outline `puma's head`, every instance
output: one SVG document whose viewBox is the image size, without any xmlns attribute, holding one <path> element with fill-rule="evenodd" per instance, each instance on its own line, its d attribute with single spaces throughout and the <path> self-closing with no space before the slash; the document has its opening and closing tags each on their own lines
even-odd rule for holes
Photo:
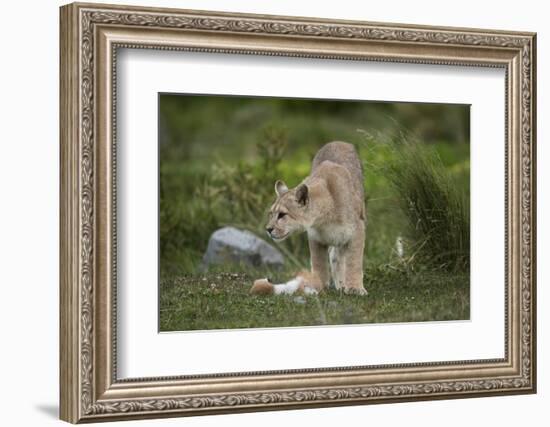
<svg viewBox="0 0 550 427">
<path fill-rule="evenodd" d="M 266 227 L 266 231 L 271 238 L 276 241 L 282 241 L 295 232 L 302 232 L 310 222 L 309 219 L 310 214 L 307 209 L 310 195 L 306 184 L 301 184 L 293 189 L 288 189 L 285 183 L 279 180 L 275 184 L 275 190 L 277 197 L 276 201 L 271 207 L 268 216 L 268 221 Z"/>
</svg>

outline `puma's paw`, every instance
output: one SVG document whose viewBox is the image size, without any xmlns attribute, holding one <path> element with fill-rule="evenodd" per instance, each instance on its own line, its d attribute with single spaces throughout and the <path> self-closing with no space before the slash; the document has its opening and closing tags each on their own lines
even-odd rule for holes
<svg viewBox="0 0 550 427">
<path fill-rule="evenodd" d="M 360 288 L 346 288 L 344 289 L 344 293 L 348 295 L 355 295 L 364 296 L 368 295 L 368 293 L 366 289 L 362 287 Z"/>
</svg>

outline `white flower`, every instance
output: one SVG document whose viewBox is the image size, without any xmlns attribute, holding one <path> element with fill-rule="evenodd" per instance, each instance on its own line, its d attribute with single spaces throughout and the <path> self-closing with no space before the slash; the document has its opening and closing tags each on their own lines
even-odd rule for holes
<svg viewBox="0 0 550 427">
<path fill-rule="evenodd" d="M 404 255 L 404 253 L 403 238 L 400 236 L 398 236 L 396 240 L 395 247 L 396 252 L 399 258 L 402 259 Z"/>
</svg>

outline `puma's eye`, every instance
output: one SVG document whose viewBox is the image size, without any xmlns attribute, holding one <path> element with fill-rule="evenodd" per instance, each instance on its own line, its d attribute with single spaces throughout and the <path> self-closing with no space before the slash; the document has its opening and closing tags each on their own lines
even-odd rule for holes
<svg viewBox="0 0 550 427">
<path fill-rule="evenodd" d="M 277 219 L 281 219 L 285 217 L 287 214 L 283 212 L 279 212 L 277 218 Z"/>
</svg>

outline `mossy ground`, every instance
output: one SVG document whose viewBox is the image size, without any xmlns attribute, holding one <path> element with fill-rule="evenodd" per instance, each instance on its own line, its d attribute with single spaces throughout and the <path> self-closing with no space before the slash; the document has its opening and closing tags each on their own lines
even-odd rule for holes
<svg viewBox="0 0 550 427">
<path fill-rule="evenodd" d="M 160 331 L 166 331 L 303 326 L 378 323 L 464 320 L 470 317 L 469 275 L 440 272 L 411 272 L 386 269 L 369 269 L 365 275 L 365 286 L 370 294 L 366 296 L 347 295 L 336 289 L 329 289 L 316 296 L 250 296 L 249 289 L 256 278 L 247 273 L 209 273 L 198 275 L 184 275 L 162 280 L 160 286 Z"/>
</svg>

